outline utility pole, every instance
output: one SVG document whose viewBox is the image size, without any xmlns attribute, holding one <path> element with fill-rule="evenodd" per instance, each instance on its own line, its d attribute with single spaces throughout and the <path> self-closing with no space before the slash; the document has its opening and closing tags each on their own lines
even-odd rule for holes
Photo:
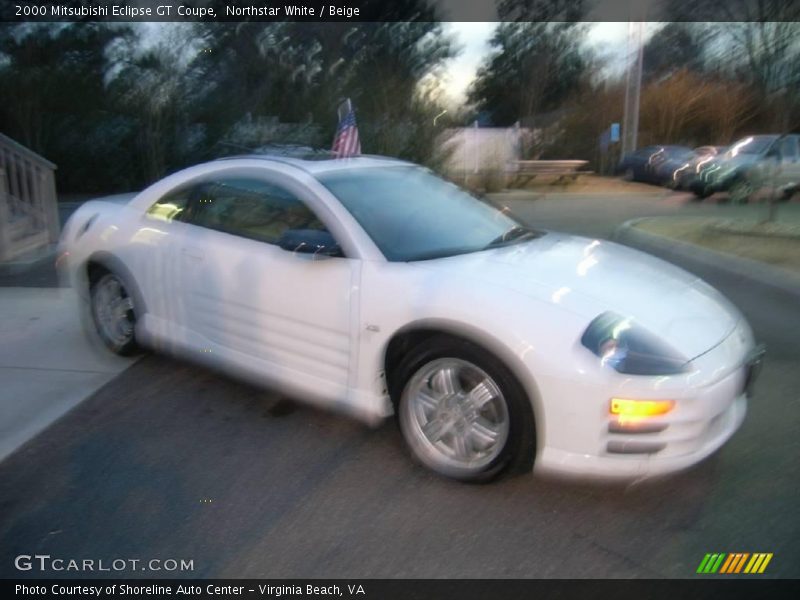
<svg viewBox="0 0 800 600">
<path fill-rule="evenodd" d="M 641 21 L 630 21 L 629 25 L 628 40 L 628 55 L 630 60 L 627 71 L 622 132 L 622 144 L 621 153 L 624 155 L 636 149 L 638 142 L 639 114 L 643 53 L 643 31 L 645 23 Z M 630 59 L 635 52 L 635 58 Z"/>
</svg>

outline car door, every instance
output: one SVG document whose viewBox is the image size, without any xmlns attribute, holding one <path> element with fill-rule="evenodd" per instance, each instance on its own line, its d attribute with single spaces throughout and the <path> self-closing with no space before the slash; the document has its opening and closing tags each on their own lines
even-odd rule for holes
<svg viewBox="0 0 800 600">
<path fill-rule="evenodd" d="M 789 186 L 797 186 L 800 181 L 800 148 L 798 148 L 800 136 L 792 135 L 786 135 L 780 141 L 779 147 L 780 165 L 778 171 L 778 186 L 782 188 Z"/>
<path fill-rule="evenodd" d="M 188 343 L 186 332 L 186 309 L 182 290 L 187 284 L 183 252 L 191 238 L 193 227 L 187 223 L 190 198 L 199 191 L 196 182 L 176 187 L 157 198 L 144 213 L 141 225 L 133 239 L 133 245 L 142 251 L 135 253 L 136 261 L 135 272 L 142 278 L 141 285 L 147 306 L 148 328 L 153 330 L 160 345 L 180 347 Z"/>
<path fill-rule="evenodd" d="M 183 272 L 189 283 L 184 292 L 187 320 L 192 331 L 206 341 L 209 352 L 218 352 L 225 361 L 254 375 L 263 376 L 326 399 L 342 399 L 346 395 L 351 359 L 351 312 L 357 309 L 357 280 L 360 264 L 357 259 L 344 257 L 319 257 L 282 250 L 276 243 L 287 230 L 308 229 L 323 230 L 329 228 L 295 192 L 275 180 L 252 176 L 216 177 L 206 182 L 204 189 L 193 201 L 189 219 L 195 230 L 182 248 Z"/>
</svg>

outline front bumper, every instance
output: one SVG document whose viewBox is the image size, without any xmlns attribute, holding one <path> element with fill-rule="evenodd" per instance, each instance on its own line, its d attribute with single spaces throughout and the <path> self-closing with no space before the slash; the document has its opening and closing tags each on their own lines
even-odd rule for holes
<svg viewBox="0 0 800 600">
<path fill-rule="evenodd" d="M 566 452 L 555 448 L 545 447 L 536 461 L 534 471 L 538 474 L 572 475 L 590 478 L 615 479 L 634 479 L 661 475 L 686 469 L 708 457 L 721 447 L 743 423 L 747 408 L 747 394 L 741 394 L 730 401 L 728 407 L 717 415 L 696 423 L 674 428 L 670 434 L 664 433 L 655 444 L 665 444 L 664 450 L 651 454 L 632 454 L 610 453 L 591 455 Z M 640 437 L 632 439 L 619 439 L 620 443 L 639 444 L 645 441 Z M 641 436 L 649 436 L 654 434 L 641 434 Z M 651 437 L 647 443 L 655 441 Z"/>
<path fill-rule="evenodd" d="M 736 170 L 714 171 L 702 171 L 698 174 L 694 176 L 688 186 L 692 191 L 699 192 L 703 192 L 708 194 L 729 191 L 732 185 L 742 174 L 741 170 L 735 169 Z"/>
<path fill-rule="evenodd" d="M 685 469 L 703 460 L 721 447 L 741 425 L 747 412 L 747 404 L 760 369 L 763 351 L 761 347 L 742 349 L 740 336 L 734 334 L 696 361 L 700 371 L 716 370 L 725 374 L 708 383 L 694 387 L 687 387 L 683 395 L 675 395 L 675 408 L 667 414 L 642 421 L 629 428 L 620 427 L 615 417 L 609 414 L 607 408 L 591 426 L 591 440 L 585 452 L 559 448 L 557 440 L 540 448 L 534 468 L 536 473 L 553 473 L 603 479 L 636 479 L 666 474 Z"/>
</svg>

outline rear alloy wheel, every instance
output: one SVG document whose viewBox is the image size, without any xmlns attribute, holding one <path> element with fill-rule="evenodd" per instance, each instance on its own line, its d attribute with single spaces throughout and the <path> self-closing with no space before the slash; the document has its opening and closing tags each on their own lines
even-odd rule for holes
<svg viewBox="0 0 800 600">
<path fill-rule="evenodd" d="M 120 355 L 129 355 L 138 349 L 134 335 L 135 321 L 134 304 L 132 296 L 128 292 L 123 283 L 117 276 L 111 273 L 107 273 L 92 284 L 90 291 L 91 314 L 97 331 L 105 345 L 113 352 Z"/>
<path fill-rule="evenodd" d="M 464 481 L 488 481 L 504 470 L 515 460 L 533 454 L 533 431 L 531 411 L 527 399 L 517 383 L 502 364 L 470 344 L 448 340 L 428 345 L 425 352 L 405 362 L 406 379 L 399 400 L 399 423 L 406 442 L 414 456 L 423 464 L 440 474 Z"/>
<path fill-rule="evenodd" d="M 743 204 L 748 202 L 753 192 L 751 183 L 746 179 L 739 179 L 733 183 L 729 191 L 729 199 L 734 204 Z"/>
</svg>

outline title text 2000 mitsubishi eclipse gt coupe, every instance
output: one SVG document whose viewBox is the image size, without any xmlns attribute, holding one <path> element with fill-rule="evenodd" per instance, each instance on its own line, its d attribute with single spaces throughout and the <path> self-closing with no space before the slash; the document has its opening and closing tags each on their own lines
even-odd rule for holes
<svg viewBox="0 0 800 600">
<path fill-rule="evenodd" d="M 255 156 L 225 159 L 189 168 L 159 181 L 123 205 L 94 200 L 82 206 L 68 222 L 61 239 L 61 265 L 89 303 L 96 330 L 110 349 L 125 355 L 140 345 L 187 355 L 307 400 L 375 421 L 394 412 L 413 456 L 434 471 L 459 480 L 483 481 L 509 469 L 531 469 L 586 475 L 637 477 L 669 472 L 694 464 L 719 448 L 743 422 L 748 393 L 761 358 L 746 320 L 727 300 L 696 277 L 653 257 L 608 242 L 534 230 L 416 165 L 385 158 L 310 160 Z"/>
</svg>

